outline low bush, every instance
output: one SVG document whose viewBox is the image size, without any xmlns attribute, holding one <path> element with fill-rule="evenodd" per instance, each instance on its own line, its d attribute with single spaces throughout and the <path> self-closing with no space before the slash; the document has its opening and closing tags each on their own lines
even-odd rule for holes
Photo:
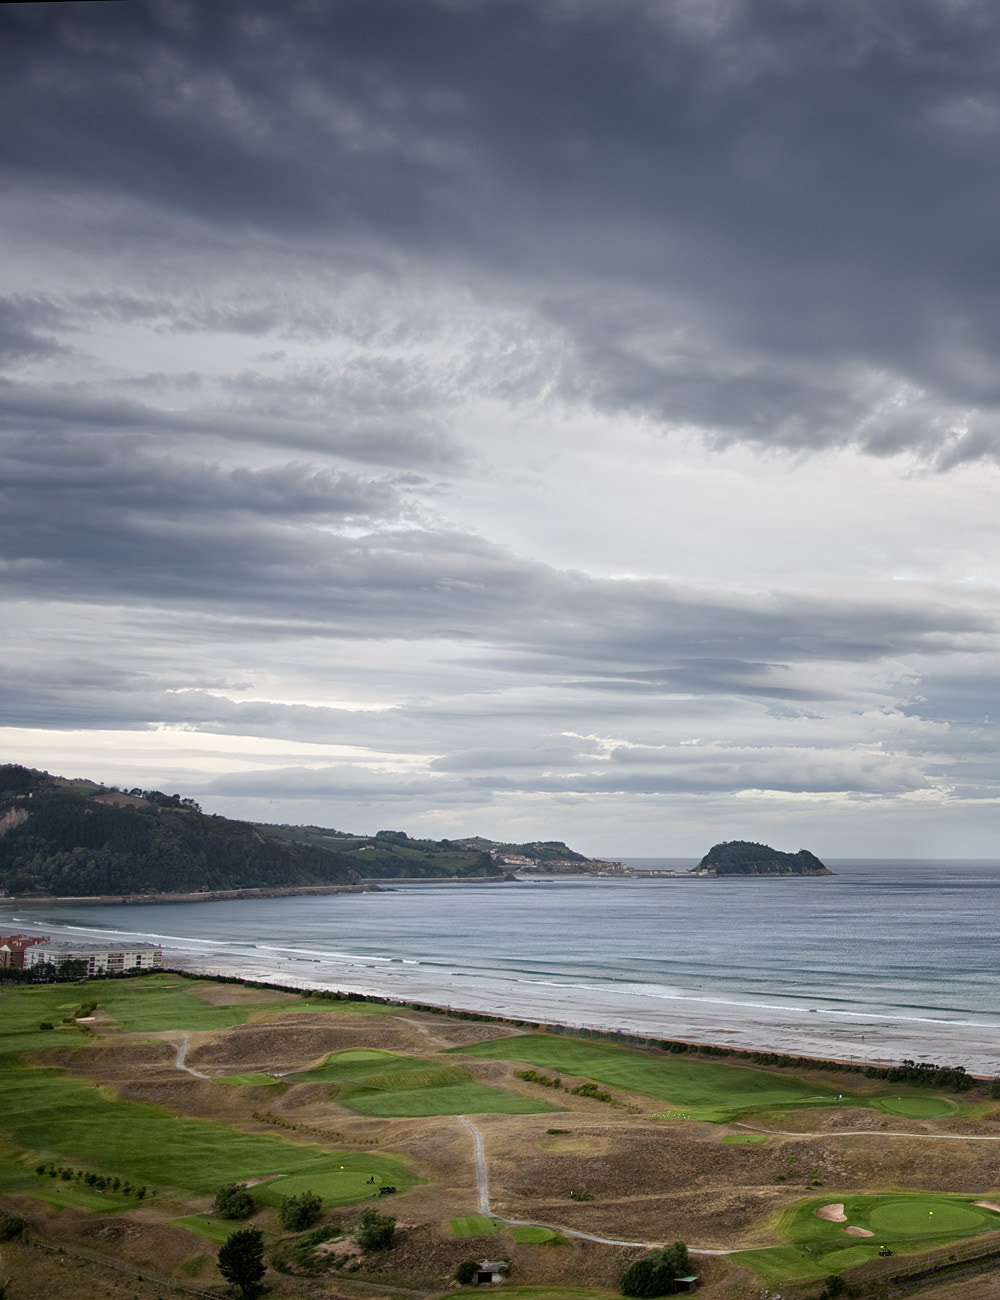
<svg viewBox="0 0 1000 1300">
<path fill-rule="evenodd" d="M 222 1185 L 216 1195 L 214 1205 L 215 1211 L 221 1218 L 229 1220 L 239 1220 L 247 1218 L 255 1211 L 256 1204 L 245 1183 L 234 1183 Z"/>
<path fill-rule="evenodd" d="M 322 1199 L 311 1190 L 306 1190 L 296 1195 L 286 1196 L 281 1199 L 277 1210 L 280 1225 L 283 1229 L 291 1231 L 302 1231 L 312 1226 L 318 1218 L 322 1210 Z"/>
<path fill-rule="evenodd" d="M 359 1217 L 358 1228 L 355 1234 L 355 1242 L 364 1252 L 371 1252 L 391 1249 L 395 1239 L 395 1218 L 391 1216 L 384 1216 L 369 1208 L 364 1210 Z"/>
</svg>

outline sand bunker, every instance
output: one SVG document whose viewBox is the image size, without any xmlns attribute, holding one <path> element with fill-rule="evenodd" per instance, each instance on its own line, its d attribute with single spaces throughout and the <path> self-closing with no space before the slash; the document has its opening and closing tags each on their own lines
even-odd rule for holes
<svg viewBox="0 0 1000 1300">
<path fill-rule="evenodd" d="M 993 1211 L 1000 1212 L 1000 1203 L 989 1200 L 979 1200 L 974 1202 L 975 1205 L 981 1207 L 989 1209 Z"/>
<path fill-rule="evenodd" d="M 834 1203 L 819 1208 L 815 1211 L 816 1215 L 822 1219 L 832 1222 L 846 1222 L 846 1216 L 843 1203 Z"/>
<path fill-rule="evenodd" d="M 875 1234 L 868 1230 L 852 1225 L 843 1229 L 844 1234 L 855 1237 L 871 1237 Z"/>
</svg>

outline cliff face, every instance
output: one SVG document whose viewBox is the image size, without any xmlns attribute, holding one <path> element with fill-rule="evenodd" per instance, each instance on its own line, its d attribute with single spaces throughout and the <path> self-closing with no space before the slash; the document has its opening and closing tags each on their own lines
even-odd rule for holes
<svg viewBox="0 0 1000 1300">
<path fill-rule="evenodd" d="M 720 876 L 750 876 L 833 875 L 816 856 L 804 848 L 795 853 L 784 852 L 759 843 L 732 840 L 715 845 L 699 863 L 697 870 Z"/>
</svg>

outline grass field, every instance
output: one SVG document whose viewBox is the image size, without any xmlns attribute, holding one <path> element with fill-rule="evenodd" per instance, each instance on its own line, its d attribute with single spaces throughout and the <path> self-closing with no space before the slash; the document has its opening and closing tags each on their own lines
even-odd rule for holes
<svg viewBox="0 0 1000 1300">
<path fill-rule="evenodd" d="M 97 999 L 101 1010 L 139 1032 L 168 1028 L 198 1029 L 223 1027 L 242 1022 L 254 1006 L 211 1007 L 196 996 L 199 982 L 156 976 L 129 981 L 92 981 L 79 986 L 56 985 L 5 990 L 0 999 L 0 1091 L 5 1142 L 0 1151 L 0 1190 L 25 1192 L 56 1204 L 72 1204 L 100 1211 L 115 1210 L 135 1202 L 78 1185 L 34 1175 L 35 1164 L 46 1161 L 127 1179 L 136 1184 L 194 1194 L 213 1192 L 221 1183 L 284 1174 L 323 1182 L 328 1204 L 347 1204 L 372 1194 L 364 1180 L 373 1175 L 404 1190 L 416 1182 L 401 1161 L 354 1151 L 332 1155 L 317 1146 L 303 1146 L 275 1136 L 245 1133 L 220 1123 L 178 1117 L 162 1107 L 120 1100 L 112 1089 L 72 1079 L 59 1069 L 31 1067 L 17 1057 L 26 1050 L 65 1046 L 86 1052 L 88 1039 L 76 1030 L 40 1030 L 40 1022 L 59 1023 L 85 1000 Z M 70 1069 L 75 1052 L 66 1055 Z"/>
<path fill-rule="evenodd" d="M 722 1137 L 721 1141 L 725 1144 L 754 1145 L 767 1143 L 767 1139 L 766 1135 L 760 1134 L 730 1134 Z"/>
<path fill-rule="evenodd" d="M 471 1215 L 450 1220 L 450 1226 L 454 1237 L 461 1238 L 485 1235 L 492 1235 L 498 1233 L 501 1225 L 494 1219 L 479 1215 Z"/>
<path fill-rule="evenodd" d="M 478 1084 L 464 1071 L 450 1064 L 433 1062 L 378 1050 L 350 1050 L 329 1055 L 323 1065 L 313 1069 L 283 1076 L 287 1082 L 329 1082 L 337 1085 L 336 1101 L 357 1112 L 371 1117 L 418 1117 L 472 1113 L 516 1114 L 540 1113 L 558 1109 L 550 1103 Z"/>
<path fill-rule="evenodd" d="M 973 1198 L 934 1194 L 888 1193 L 864 1196 L 844 1196 L 845 1222 L 831 1222 L 819 1218 L 815 1210 L 831 1202 L 831 1198 L 813 1198 L 786 1211 L 775 1224 L 781 1235 L 789 1237 L 789 1244 L 764 1250 L 740 1251 L 731 1257 L 735 1262 L 748 1265 L 765 1281 L 775 1283 L 810 1280 L 838 1272 L 877 1257 L 879 1246 L 887 1246 L 896 1254 L 911 1254 L 1000 1229 L 1000 1214 L 974 1205 Z M 843 1231 L 848 1225 L 868 1230 L 874 1236 L 854 1240 Z"/>
<path fill-rule="evenodd" d="M 683 1117 L 721 1122 L 751 1111 L 865 1103 L 847 1093 L 839 1103 L 837 1091 L 805 1082 L 793 1076 L 723 1064 L 690 1061 L 670 1056 L 656 1057 L 645 1052 L 592 1041 L 538 1034 L 501 1039 L 451 1051 L 485 1058 L 517 1061 L 587 1078 L 683 1106 Z"/>
</svg>

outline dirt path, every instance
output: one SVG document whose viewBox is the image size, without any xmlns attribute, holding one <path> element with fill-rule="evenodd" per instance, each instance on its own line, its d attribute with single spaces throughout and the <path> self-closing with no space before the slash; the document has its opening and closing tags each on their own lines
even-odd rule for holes
<svg viewBox="0 0 1000 1300">
<path fill-rule="evenodd" d="M 503 1217 L 493 1212 L 490 1207 L 486 1165 L 482 1137 L 478 1129 L 462 1114 L 456 1118 L 470 1131 L 474 1139 L 478 1190 L 478 1208 L 482 1215 L 512 1226 L 542 1227 L 563 1235 L 604 1244 L 652 1249 L 660 1243 L 639 1242 L 605 1238 L 579 1230 L 570 1229 L 560 1225 L 544 1224 L 534 1221 L 516 1220 Z M 729 1250 L 687 1247 L 691 1254 L 724 1256 L 733 1252 Z"/>
<path fill-rule="evenodd" d="M 800 1132 L 776 1130 L 736 1122 L 733 1126 L 753 1132 L 797 1138 L 864 1137 L 871 1136 L 884 1138 L 921 1138 L 930 1140 L 981 1141 L 990 1142 L 1000 1142 L 1000 1135 L 986 1135 L 923 1133 L 873 1130 L 832 1130 L 825 1132 Z"/>
<path fill-rule="evenodd" d="M 176 1044 L 176 1056 L 174 1064 L 176 1068 L 184 1071 L 199 1079 L 209 1079 L 210 1077 L 184 1064 L 184 1060 L 189 1043 L 189 1035 L 184 1035 L 180 1042 Z"/>
</svg>

